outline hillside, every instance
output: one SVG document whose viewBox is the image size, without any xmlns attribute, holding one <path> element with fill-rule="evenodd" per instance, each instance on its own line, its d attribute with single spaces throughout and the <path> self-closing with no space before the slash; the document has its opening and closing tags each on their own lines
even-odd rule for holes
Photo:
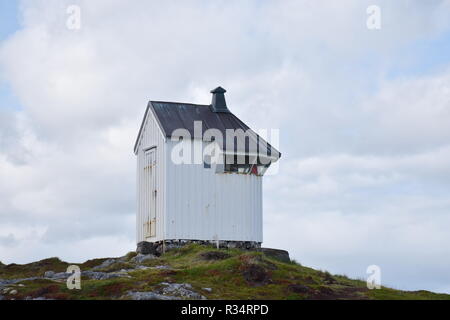
<svg viewBox="0 0 450 320">
<path fill-rule="evenodd" d="M 335 275 L 305 267 L 294 262 L 286 263 L 258 252 L 243 251 L 238 249 L 220 250 L 198 245 L 191 245 L 178 249 L 174 249 L 159 257 L 148 255 L 137 255 L 133 252 L 119 258 L 99 259 L 91 260 L 79 265 L 82 271 L 81 290 L 69 290 L 66 286 L 66 280 L 68 276 L 65 272 L 69 264 L 55 257 L 24 265 L 12 264 L 8 265 L 0 264 L 0 300 L 21 299 L 137 299 L 143 300 L 152 299 L 339 299 L 450 299 L 450 295 L 438 294 L 426 291 L 418 291 L 410 292 L 384 288 L 377 290 L 368 290 L 364 281 L 350 279 L 345 276 Z"/>
</svg>

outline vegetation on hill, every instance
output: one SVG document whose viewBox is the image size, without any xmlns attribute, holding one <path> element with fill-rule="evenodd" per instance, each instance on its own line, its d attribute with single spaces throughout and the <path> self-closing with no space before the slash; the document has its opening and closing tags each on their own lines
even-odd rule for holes
<svg viewBox="0 0 450 320">
<path fill-rule="evenodd" d="M 190 298 L 198 296 L 208 299 L 450 299 L 450 295 L 438 294 L 426 291 L 401 291 L 383 287 L 380 289 L 368 290 L 365 281 L 350 279 L 346 276 L 336 275 L 306 267 L 294 262 L 288 263 L 279 261 L 260 252 L 246 251 L 235 249 L 221 250 L 199 245 L 190 245 L 179 249 L 174 249 L 159 257 L 136 257 L 136 253 L 130 253 L 123 257 L 115 259 L 94 259 L 78 265 L 81 270 L 95 270 L 95 275 L 113 275 L 117 277 L 98 280 L 82 275 L 81 290 L 68 290 L 65 279 L 43 278 L 45 272 L 50 271 L 57 273 L 65 272 L 69 264 L 56 258 L 52 258 L 24 265 L 12 264 L 8 265 L 0 264 L 0 299 L 130 299 L 134 297 L 132 293 L 155 293 L 158 298 Z M 166 291 L 172 284 L 181 284 L 176 290 Z M 24 279 L 31 278 L 12 283 L 11 279 Z M 193 291 L 197 296 L 185 294 Z"/>
</svg>

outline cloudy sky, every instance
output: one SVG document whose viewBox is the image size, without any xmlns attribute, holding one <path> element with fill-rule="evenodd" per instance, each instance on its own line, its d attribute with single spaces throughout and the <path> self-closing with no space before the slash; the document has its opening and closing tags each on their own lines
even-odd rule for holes
<svg viewBox="0 0 450 320">
<path fill-rule="evenodd" d="M 118 256 L 135 249 L 135 159 L 132 148 L 148 99 L 208 103 L 211 89 L 219 85 L 226 87 L 229 108 L 253 128 L 280 129 L 280 150 L 283 154 L 278 174 L 264 178 L 264 246 L 288 249 L 291 256 L 304 265 L 366 279 L 366 267 L 374 264 L 380 266 L 382 284 L 401 289 L 424 289 L 450 293 L 450 75 L 450 0 L 228 1 L 27 0 L 23 1 L 0 0 L 0 260 L 4 263 L 25 263 L 53 256 L 75 262 L 95 257 Z M 376 4 L 381 10 L 381 29 L 367 29 L 367 6 Z M 69 5 L 77 5 L 81 10 L 80 29 L 67 28 Z"/>
</svg>

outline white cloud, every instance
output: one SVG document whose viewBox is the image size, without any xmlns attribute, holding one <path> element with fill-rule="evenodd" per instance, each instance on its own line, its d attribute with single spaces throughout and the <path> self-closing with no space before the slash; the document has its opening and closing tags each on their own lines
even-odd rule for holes
<svg viewBox="0 0 450 320">
<path fill-rule="evenodd" d="M 379 94 L 367 101 L 364 107 L 369 114 L 374 118 L 374 123 L 378 128 L 378 132 L 371 132 L 371 139 L 376 148 L 390 152 L 409 152 L 433 149 L 448 144 L 450 137 L 450 126 L 447 125 L 450 114 L 450 69 L 438 75 L 424 76 L 414 79 L 401 79 L 382 84 Z"/>
</svg>

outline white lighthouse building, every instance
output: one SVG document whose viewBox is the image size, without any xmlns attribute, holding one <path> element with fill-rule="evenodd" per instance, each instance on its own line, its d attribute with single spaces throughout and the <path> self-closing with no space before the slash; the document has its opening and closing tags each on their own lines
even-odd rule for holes
<svg viewBox="0 0 450 320">
<path fill-rule="evenodd" d="M 262 182 L 263 176 L 268 167 L 279 159 L 280 153 L 246 125 L 229 110 L 226 103 L 223 88 L 219 87 L 212 91 L 212 103 L 208 105 L 154 101 L 149 102 L 140 128 L 134 148 L 137 160 L 137 242 L 148 242 L 156 244 L 168 244 L 180 242 L 213 242 L 222 246 L 259 247 L 263 240 L 262 209 Z"/>
</svg>

